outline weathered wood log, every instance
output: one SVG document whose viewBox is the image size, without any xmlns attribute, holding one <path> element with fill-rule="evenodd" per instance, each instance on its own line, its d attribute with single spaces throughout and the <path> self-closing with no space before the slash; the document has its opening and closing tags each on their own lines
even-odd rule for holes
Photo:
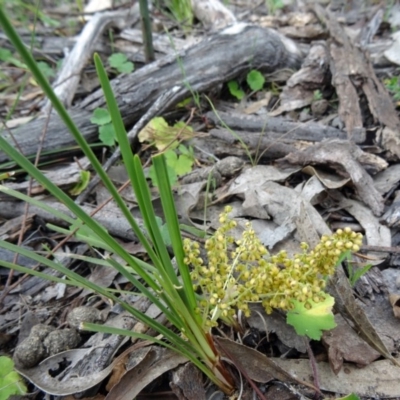
<svg viewBox="0 0 400 400">
<path fill-rule="evenodd" d="M 223 82 L 237 77 L 251 69 L 256 69 L 268 73 L 283 68 L 291 68 L 296 69 L 300 66 L 302 55 L 293 42 L 273 30 L 244 24 L 236 24 L 213 35 L 197 44 L 174 55 L 169 55 L 131 74 L 118 77 L 111 82 L 126 126 L 130 127 L 166 91 L 178 86 L 181 100 L 190 96 L 194 92 L 202 92 L 210 89 Z M 102 90 L 98 90 L 69 112 L 82 133 L 89 142 L 95 140 L 98 135 L 98 127 L 89 122 L 92 111 L 98 107 L 105 107 L 105 101 Z M 38 118 L 14 131 L 13 135 L 25 155 L 30 155 L 36 152 L 39 141 L 46 119 Z M 58 116 L 52 114 L 44 143 L 43 150 L 58 149 L 75 144 L 69 132 Z M 0 162 L 8 161 L 9 157 L 0 151 Z M 15 143 L 9 135 L 5 134 L 10 143 Z"/>
</svg>

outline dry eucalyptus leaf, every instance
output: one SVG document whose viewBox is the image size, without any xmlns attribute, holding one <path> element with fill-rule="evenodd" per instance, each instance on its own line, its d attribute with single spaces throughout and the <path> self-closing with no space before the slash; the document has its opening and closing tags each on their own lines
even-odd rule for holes
<svg viewBox="0 0 400 400">
<path fill-rule="evenodd" d="M 312 176 L 316 176 L 319 180 L 326 188 L 331 189 L 337 189 L 341 188 L 347 184 L 350 180 L 350 178 L 343 178 L 337 175 L 331 174 L 327 172 L 321 170 L 312 166 L 307 166 L 302 169 L 302 171 Z"/>
<path fill-rule="evenodd" d="M 54 371 L 59 370 L 60 366 L 68 364 L 67 371 L 80 364 L 84 358 L 88 356 L 93 349 L 73 349 L 48 358 L 35 367 L 29 369 L 21 368 L 16 368 L 18 372 L 37 387 L 46 393 L 59 396 L 63 396 L 82 392 L 93 387 L 105 379 L 111 372 L 113 368 L 113 364 L 98 372 L 85 376 L 70 376 L 67 381 L 62 381 L 63 373 L 54 377 Z"/>
<path fill-rule="evenodd" d="M 319 362 L 317 366 L 320 388 L 326 391 L 343 394 L 356 393 L 360 396 L 375 398 L 391 398 L 400 396 L 400 379 L 399 381 L 400 368 L 394 365 L 389 360 L 376 361 L 364 368 L 360 368 L 351 364 L 344 364 L 342 369 L 336 376 L 331 369 L 329 363 L 323 362 Z M 294 360 L 278 358 L 273 359 L 275 363 L 292 375 L 299 379 L 311 383 L 313 374 L 311 369 L 309 360 L 299 359 Z"/>
<path fill-rule="evenodd" d="M 356 219 L 365 230 L 365 234 L 364 236 L 368 245 L 374 246 L 391 247 L 391 233 L 388 227 L 380 223 L 378 219 L 373 214 L 370 209 L 358 201 L 346 198 L 340 194 L 338 194 L 338 198 L 340 198 L 338 205 L 344 209 Z"/>
<path fill-rule="evenodd" d="M 373 178 L 375 188 L 383 195 L 389 192 L 398 185 L 399 181 L 400 171 L 400 164 L 395 164 L 390 166 L 386 169 L 375 175 Z"/>
<path fill-rule="evenodd" d="M 224 354 L 241 370 L 245 371 L 250 378 L 251 379 L 257 382 L 265 383 L 274 380 L 279 380 L 283 382 L 299 383 L 315 389 L 314 386 L 306 381 L 299 380 L 297 375 L 288 373 L 286 369 L 283 368 L 275 362 L 276 359 L 270 358 L 256 350 L 243 345 L 226 338 L 218 337 L 214 337 L 217 348 Z"/>
<path fill-rule="evenodd" d="M 374 188 L 372 177 L 366 172 L 365 168 L 380 168 L 381 160 L 376 157 L 372 161 L 370 153 L 368 156 L 356 145 L 350 141 L 336 139 L 324 141 L 309 147 L 305 150 L 292 153 L 278 161 L 282 164 L 298 165 L 302 166 L 313 165 L 327 165 L 328 167 L 336 169 L 338 173 L 346 178 L 350 177 L 361 201 L 370 207 L 373 213 L 378 216 L 382 214 L 384 206 L 383 198 L 379 192 Z"/>
<path fill-rule="evenodd" d="M 281 225 L 286 225 L 290 222 L 294 223 L 298 231 L 299 240 L 314 242 L 318 235 L 329 234 L 330 231 L 324 220 L 311 204 L 300 195 L 295 190 L 273 182 L 273 174 L 277 175 L 274 180 L 284 179 L 286 173 L 275 169 L 274 170 L 254 167 L 248 169 L 235 179 L 228 190 L 228 194 L 232 195 L 235 194 L 244 197 L 243 210 L 247 215 L 256 218 L 260 218 L 267 219 L 271 216 L 276 224 Z M 307 230 L 307 235 L 303 235 Z"/>
<path fill-rule="evenodd" d="M 391 361 L 396 362 L 390 353 L 377 331 L 374 325 L 373 326 L 364 311 L 356 302 L 351 288 L 349 282 L 341 265 L 336 270 L 335 275 L 330 279 L 328 287 L 329 292 L 335 299 L 335 308 L 346 318 L 353 322 L 359 334 L 369 345 L 383 356 Z"/>
<path fill-rule="evenodd" d="M 369 364 L 380 357 L 380 354 L 369 346 L 365 341 L 363 341 L 341 316 L 338 313 L 335 317 L 336 326 L 333 330 L 323 332 L 322 341 L 328 349 L 329 362 L 334 373 L 338 374 L 342 367 L 344 361 L 352 362 L 360 366 L 365 366 Z"/>
<path fill-rule="evenodd" d="M 164 348 L 153 346 L 140 363 L 135 365 L 132 369 L 129 369 L 129 364 L 127 364 L 128 371 L 112 389 L 106 398 L 106 400 L 130 400 L 135 398 L 146 386 L 152 382 L 162 374 L 175 368 L 181 364 L 187 362 L 187 358 L 182 356 L 171 350 Z"/>
<path fill-rule="evenodd" d="M 299 336 L 291 325 L 287 324 L 284 316 L 276 311 L 271 314 L 267 314 L 261 304 L 250 304 L 251 315 L 247 319 L 247 323 L 251 328 L 255 328 L 261 332 L 266 332 L 267 335 L 274 331 L 283 344 L 290 348 L 294 348 L 303 354 L 307 351 L 306 346 L 306 342 L 303 337 Z"/>
</svg>

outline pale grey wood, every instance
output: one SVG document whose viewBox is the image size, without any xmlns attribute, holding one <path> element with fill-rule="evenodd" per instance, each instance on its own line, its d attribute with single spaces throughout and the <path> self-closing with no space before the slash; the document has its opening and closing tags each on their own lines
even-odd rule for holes
<svg viewBox="0 0 400 400">
<path fill-rule="evenodd" d="M 113 89 L 126 126 L 130 128 L 153 104 L 163 93 L 177 86 L 179 95 L 175 99 L 175 103 L 192 95 L 192 92 L 203 92 L 214 88 L 223 82 L 233 79 L 254 69 L 269 73 L 282 68 L 298 69 L 303 57 L 294 42 L 282 36 L 274 30 L 245 24 L 236 24 L 209 37 L 197 44 L 181 51 L 176 55 L 168 55 L 130 74 L 120 76 L 112 81 Z M 80 130 L 89 142 L 98 137 L 98 127 L 90 123 L 90 118 L 94 109 L 106 106 L 102 90 L 98 90 L 70 111 L 71 115 Z M 25 155 L 35 154 L 45 120 L 37 119 L 14 131 L 14 136 Z M 62 148 L 75 143 L 59 117 L 51 115 L 43 150 Z M 8 161 L 8 157 L 0 151 L 0 162 Z M 11 144 L 13 141 L 9 135 L 5 134 Z"/>
</svg>

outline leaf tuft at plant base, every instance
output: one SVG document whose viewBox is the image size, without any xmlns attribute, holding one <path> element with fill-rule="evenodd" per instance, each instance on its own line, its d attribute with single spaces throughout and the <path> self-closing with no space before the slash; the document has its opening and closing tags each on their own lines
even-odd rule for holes
<svg viewBox="0 0 400 400">
<path fill-rule="evenodd" d="M 325 301 L 315 303 L 311 298 L 305 303 L 300 302 L 296 300 L 292 300 L 294 308 L 287 313 L 287 323 L 293 326 L 299 335 L 306 336 L 314 340 L 320 340 L 323 330 L 329 330 L 336 327 L 334 316 L 332 312 L 332 308 L 334 304 L 334 298 L 326 293 Z M 309 304 L 311 307 L 308 309 L 305 304 Z"/>
</svg>

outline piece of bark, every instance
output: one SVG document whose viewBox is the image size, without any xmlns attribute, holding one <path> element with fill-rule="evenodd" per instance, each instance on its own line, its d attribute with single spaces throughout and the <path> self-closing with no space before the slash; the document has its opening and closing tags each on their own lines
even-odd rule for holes
<svg viewBox="0 0 400 400">
<path fill-rule="evenodd" d="M 66 190 L 74 186 L 82 180 L 81 171 L 87 170 L 90 166 L 90 163 L 86 157 L 84 157 L 67 165 L 63 164 L 54 166 L 54 167 L 46 169 L 43 173 L 49 180 L 62 189 Z M 8 189 L 12 189 L 20 192 L 25 193 L 30 189 L 30 195 L 37 195 L 45 192 L 45 188 L 34 179 L 30 185 L 30 181 L 24 181 L 16 183 L 10 182 L 6 185 Z M 10 199 L 10 195 L 0 192 L 0 199 Z"/>
<path fill-rule="evenodd" d="M 81 73 L 92 55 L 95 44 L 98 38 L 107 27 L 113 26 L 122 29 L 132 24 L 135 19 L 139 20 L 139 11 L 137 3 L 136 7 L 132 7 L 131 10 L 121 10 L 96 13 L 87 23 L 79 36 L 73 49 L 64 60 L 60 71 L 56 79 L 53 83 L 54 92 L 64 105 L 70 107 L 81 77 Z M 45 103 L 44 110 L 47 111 L 51 108 L 51 103 L 49 100 Z"/>
<path fill-rule="evenodd" d="M 206 395 L 203 382 L 202 376 L 200 370 L 195 367 L 192 363 L 187 363 L 177 368 L 177 369 L 172 372 L 172 381 L 170 382 L 170 386 L 173 392 L 179 400 L 201 400 L 206 399 Z"/>
<path fill-rule="evenodd" d="M 207 119 L 211 121 L 218 126 L 222 126 L 220 119 L 232 130 L 238 130 L 255 132 L 258 140 L 260 135 L 265 138 L 273 140 L 291 140 L 296 141 L 301 140 L 313 142 L 317 141 L 319 142 L 326 139 L 347 139 L 346 133 L 338 129 L 320 124 L 315 122 L 294 122 L 281 117 L 272 117 L 268 115 L 264 116 L 251 116 L 240 114 L 235 111 L 229 112 L 218 111 L 218 117 L 212 110 L 206 114 Z M 360 132 L 352 139 L 357 143 L 363 143 L 366 137 L 364 132 Z"/>
<path fill-rule="evenodd" d="M 119 237 L 128 240 L 137 241 L 137 238 L 134 234 L 129 224 L 121 212 L 117 207 L 109 207 L 98 212 L 92 217 L 98 222 L 113 236 Z M 23 202 L 9 201 L 2 201 L 2 205 L 0 208 L 0 216 L 8 219 L 22 215 L 25 211 L 25 206 Z M 48 223 L 49 223 L 61 226 L 69 226 L 63 220 L 35 206 L 30 205 L 30 212 L 41 218 Z M 42 199 L 41 202 L 73 218 L 73 214 L 62 204 L 54 200 Z M 88 214 L 94 211 L 94 208 L 89 206 L 80 206 Z M 139 225 L 141 225 L 142 221 L 138 221 Z"/>
<path fill-rule="evenodd" d="M 263 160 L 274 160 L 278 158 L 284 157 L 288 154 L 297 151 L 299 147 L 295 147 L 300 143 L 294 141 L 286 140 L 279 138 L 280 137 L 271 138 L 272 134 L 266 135 L 261 132 L 249 132 L 236 130 L 234 134 L 230 131 L 226 129 L 211 129 L 209 133 L 213 138 L 217 138 L 224 141 L 230 145 L 227 150 L 234 148 L 232 147 L 241 148 L 251 150 L 250 154 L 258 156 L 257 154 L 262 156 Z"/>
<path fill-rule="evenodd" d="M 225 81 L 233 79 L 253 68 L 268 73 L 284 68 L 298 68 L 303 58 L 295 43 L 273 30 L 244 24 L 236 24 L 205 39 L 199 43 L 176 54 L 166 56 L 130 74 L 113 79 L 112 85 L 125 125 L 130 126 L 144 114 L 162 93 L 176 86 L 179 93 L 178 102 L 190 96 L 194 92 L 202 92 L 208 90 Z M 106 106 L 103 90 L 98 90 L 69 112 L 78 128 L 89 142 L 98 137 L 98 126 L 89 122 L 93 109 Z M 14 131 L 13 134 L 25 155 L 35 154 L 43 127 L 43 120 L 37 119 Z M 64 124 L 58 116 L 51 115 L 43 150 L 58 149 L 75 143 Z M 0 162 L 8 161 L 9 157 L 0 151 Z M 14 143 L 9 134 L 5 133 L 4 136 L 10 143 Z"/>
<path fill-rule="evenodd" d="M 381 216 L 384 206 L 384 201 L 381 195 L 374 186 L 372 178 L 365 170 L 361 163 L 366 161 L 371 162 L 370 155 L 367 156 L 360 148 L 350 141 L 334 140 L 328 140 L 311 146 L 305 150 L 290 154 L 277 162 L 281 165 L 287 164 L 304 166 L 309 165 L 325 165 L 336 170 L 339 175 L 346 177 L 350 177 L 357 191 L 360 200 L 370 207 L 375 216 Z"/>
<path fill-rule="evenodd" d="M 361 47 L 351 43 L 350 39 L 338 22 L 335 15 L 325 10 L 319 5 L 315 5 L 314 9 L 321 20 L 325 22 L 330 32 L 329 48 L 331 57 L 332 82 L 335 87 L 339 100 L 339 115 L 344 122 L 350 139 L 361 130 L 364 130 L 362 112 L 360 105 L 360 97 L 365 96 L 367 100 L 367 106 L 376 124 L 384 125 L 399 136 L 400 126 L 400 121 L 388 92 L 376 75 L 369 57 Z M 400 141 L 388 143 L 381 137 L 383 147 L 400 158 Z"/>
<path fill-rule="evenodd" d="M 314 90 L 321 90 L 331 81 L 331 75 L 329 67 L 329 54 L 325 44 L 318 43 L 312 46 L 307 56 L 302 65 L 301 69 L 292 75 L 287 82 L 280 96 L 280 106 L 269 114 L 275 116 L 282 114 L 283 112 L 305 107 L 309 105 L 314 101 Z"/>
<path fill-rule="evenodd" d="M 399 190 L 395 192 L 395 197 L 392 203 L 389 208 L 388 208 L 384 214 L 381 219 L 386 225 L 392 228 L 399 228 L 400 226 L 400 190 Z"/>
</svg>

